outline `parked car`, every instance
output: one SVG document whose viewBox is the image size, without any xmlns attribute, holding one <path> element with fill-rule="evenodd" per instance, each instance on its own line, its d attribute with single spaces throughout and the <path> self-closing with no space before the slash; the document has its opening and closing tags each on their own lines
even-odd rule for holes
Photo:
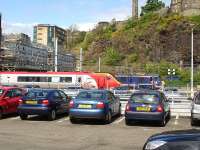
<svg viewBox="0 0 200 150">
<path fill-rule="evenodd" d="M 154 135 L 149 138 L 145 144 L 143 148 L 143 150 L 200 150 L 200 131 L 198 130 L 185 130 L 181 131 L 174 131 L 166 132 L 159 134 Z"/>
<path fill-rule="evenodd" d="M 70 102 L 70 110 L 69 112 L 70 120 L 72 123 L 76 123 L 76 120 L 79 119 L 86 119 L 84 118 L 93 119 L 101 119 L 105 121 L 105 123 L 110 123 L 112 119 L 113 116 L 122 114 L 121 113 L 121 106 L 120 101 L 118 97 L 115 97 L 113 93 L 107 90 L 84 90 L 79 93 L 75 99 Z"/>
<path fill-rule="evenodd" d="M 125 120 L 127 125 L 129 125 L 131 121 L 140 120 L 148 120 L 157 121 L 159 122 L 161 126 L 165 126 L 166 124 L 167 117 L 170 118 L 170 109 L 169 104 L 167 99 L 163 93 L 159 91 L 145 90 L 140 90 L 142 91 L 138 91 L 134 92 L 128 101 L 125 111 Z"/>
<path fill-rule="evenodd" d="M 24 120 L 28 118 L 28 115 L 43 115 L 48 117 L 48 120 L 55 120 L 57 114 L 66 113 L 68 113 L 69 107 L 69 103 L 71 99 L 66 95 L 63 91 L 54 89 L 31 89 L 22 98 L 18 107 L 18 112 L 21 119 Z"/>
<path fill-rule="evenodd" d="M 200 92 L 197 92 L 194 97 L 192 104 L 191 115 L 191 124 L 192 126 L 197 124 L 198 122 L 199 120 L 200 122 Z"/>
<path fill-rule="evenodd" d="M 5 87 L 1 86 L 0 89 L 0 120 L 4 114 L 15 113 L 17 112 L 17 108 L 19 104 L 19 100 L 20 100 L 23 94 L 23 90 L 19 88 L 15 87 Z"/>
</svg>

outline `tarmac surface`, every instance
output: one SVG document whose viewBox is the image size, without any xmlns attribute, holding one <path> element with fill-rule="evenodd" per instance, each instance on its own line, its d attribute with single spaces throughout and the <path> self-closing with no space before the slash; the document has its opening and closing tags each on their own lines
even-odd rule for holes
<svg viewBox="0 0 200 150">
<path fill-rule="evenodd" d="M 154 134 L 159 133 L 166 131 L 179 130 L 192 129 L 189 118 L 179 118 L 177 121 L 174 117 L 167 123 L 166 127 L 159 127 L 156 123 L 152 122 L 135 122 L 129 126 L 125 125 L 124 117 L 123 116 L 116 118 L 114 118 L 112 123 L 108 125 L 105 125 L 100 121 L 95 120 L 91 121 L 81 121 L 77 124 L 71 124 L 68 115 L 59 116 L 58 120 L 52 121 L 48 121 L 44 118 L 35 116 L 30 117 L 28 120 L 23 121 L 17 116 L 10 115 L 12 116 L 7 116 L 0 121 L 0 149 L 3 150 L 141 150 L 147 138 Z M 198 129 L 200 127 L 194 127 Z"/>
</svg>

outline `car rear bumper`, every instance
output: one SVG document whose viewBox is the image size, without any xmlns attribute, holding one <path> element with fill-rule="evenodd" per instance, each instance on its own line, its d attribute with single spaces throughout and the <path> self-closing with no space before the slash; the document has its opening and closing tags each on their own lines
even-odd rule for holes
<svg viewBox="0 0 200 150">
<path fill-rule="evenodd" d="M 50 110 L 48 107 L 33 107 L 19 106 L 18 108 L 18 112 L 19 114 L 34 115 L 48 115 L 48 114 Z"/>
<path fill-rule="evenodd" d="M 89 118 L 98 119 L 104 119 L 105 117 L 105 111 L 100 109 L 70 109 L 69 114 L 70 117 L 79 118 L 84 118 L 88 119 L 86 118 L 91 119 Z"/>
<path fill-rule="evenodd" d="M 163 120 L 164 113 L 156 112 L 125 112 L 125 118 L 128 120 L 148 120 L 146 121 L 150 120 L 157 121 Z"/>
</svg>

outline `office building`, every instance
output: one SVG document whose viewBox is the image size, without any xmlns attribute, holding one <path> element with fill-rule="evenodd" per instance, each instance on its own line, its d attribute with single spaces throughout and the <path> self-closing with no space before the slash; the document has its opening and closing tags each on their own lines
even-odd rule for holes
<svg viewBox="0 0 200 150">
<path fill-rule="evenodd" d="M 60 50 L 64 50 L 65 48 L 66 40 L 65 42 L 67 34 L 66 30 L 63 29 L 59 27 L 54 25 L 44 24 L 40 24 L 36 26 L 34 26 L 33 38 L 33 42 L 36 43 L 42 44 L 51 48 L 54 48 L 55 46 L 55 38 L 59 39 L 58 40 L 58 49 Z"/>
</svg>

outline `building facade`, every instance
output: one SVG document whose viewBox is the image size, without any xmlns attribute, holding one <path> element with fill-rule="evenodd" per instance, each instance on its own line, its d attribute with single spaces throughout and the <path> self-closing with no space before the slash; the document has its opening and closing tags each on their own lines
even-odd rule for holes
<svg viewBox="0 0 200 150">
<path fill-rule="evenodd" d="M 44 24 L 40 24 L 36 26 L 34 26 L 33 38 L 33 42 L 36 43 L 42 44 L 47 46 L 51 48 L 54 48 L 55 46 L 55 38 L 58 38 L 58 49 L 60 50 L 64 50 L 65 48 L 66 40 L 65 42 L 67 34 L 66 30 L 63 29 L 59 27 L 54 25 Z"/>
<path fill-rule="evenodd" d="M 171 3 L 171 11 L 175 13 L 180 13 L 187 16 L 196 15 L 200 15 L 200 0 L 172 0 Z"/>
<path fill-rule="evenodd" d="M 4 40 L 2 44 L 2 51 L 0 51 L 0 70 L 8 70 L 13 71 L 17 70 L 22 71 L 54 71 L 55 63 L 54 59 L 55 57 L 55 52 L 53 48 L 48 47 L 41 44 L 31 43 L 30 41 L 30 37 L 24 34 L 9 34 L 11 35 L 6 35 L 4 36 Z M 58 52 L 58 63 L 58 71 L 75 71 L 76 67 L 76 59 L 74 55 L 70 54 L 66 54 L 63 52 Z"/>
<path fill-rule="evenodd" d="M 0 49 L 1 51 L 1 46 L 2 36 L 2 32 L 1 21 L 2 17 L 1 19 L 1 12 L 0 14 Z"/>
</svg>

